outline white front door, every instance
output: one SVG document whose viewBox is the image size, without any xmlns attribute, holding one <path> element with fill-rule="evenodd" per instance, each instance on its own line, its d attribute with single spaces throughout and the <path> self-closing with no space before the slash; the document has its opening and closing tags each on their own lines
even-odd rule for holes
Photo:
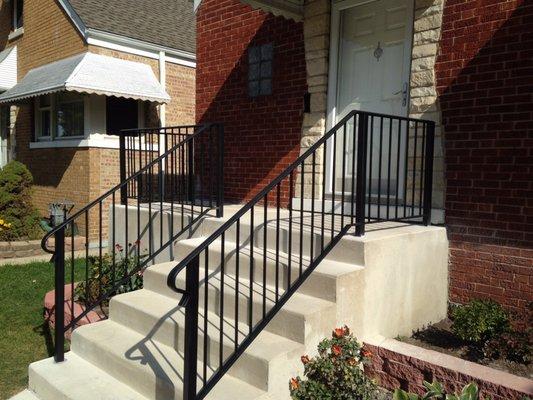
<svg viewBox="0 0 533 400">
<path fill-rule="evenodd" d="M 413 7 L 413 0 L 345 0 L 334 2 L 332 14 L 332 41 L 328 124 L 330 128 L 352 110 L 359 110 L 392 115 L 407 116 L 411 54 Z M 329 185 L 331 193 L 334 179 L 336 188 L 341 188 L 341 172 L 343 167 L 339 164 L 343 154 L 350 160 L 353 152 L 349 146 L 342 145 L 335 148 L 336 156 L 330 155 L 330 166 L 335 161 L 336 177 L 330 176 Z M 379 142 L 379 129 L 389 130 L 386 120 L 384 127 L 377 125 L 373 127 L 374 143 Z M 379 179 L 372 177 L 369 183 L 372 194 L 378 190 Z M 372 162 L 374 171 L 378 170 L 379 157 L 373 153 Z M 389 147 L 388 135 L 384 135 L 381 145 L 383 149 Z M 379 146 L 372 146 L 371 153 L 379 152 Z M 394 181 L 391 191 L 395 190 L 398 182 Z M 393 142 L 394 147 L 402 144 Z M 349 127 L 350 136 L 354 130 Z M 397 160 L 391 160 L 394 166 Z M 391 172 L 396 177 L 396 171 Z M 348 138 L 347 143 L 353 142 Z"/>
</svg>

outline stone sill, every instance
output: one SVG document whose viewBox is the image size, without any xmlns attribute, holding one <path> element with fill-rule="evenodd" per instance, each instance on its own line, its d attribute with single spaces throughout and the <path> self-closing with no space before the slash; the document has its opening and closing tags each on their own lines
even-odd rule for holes
<svg viewBox="0 0 533 400">
<path fill-rule="evenodd" d="M 433 375 L 433 379 L 440 381 L 446 386 L 457 388 L 457 383 L 477 382 L 482 392 L 493 397 L 494 400 L 502 398 L 508 399 L 524 397 L 524 395 L 533 396 L 533 380 L 521 377 L 449 355 L 401 342 L 397 340 L 380 337 L 376 337 L 365 341 L 365 344 L 375 356 L 370 369 L 382 376 L 387 375 L 389 383 L 398 380 L 406 380 L 410 387 L 420 387 L 428 372 Z M 397 368 L 387 368 L 386 363 L 394 364 Z M 405 376 L 401 377 L 393 373 L 393 369 Z M 392 386 L 387 389 L 394 389 Z"/>
</svg>

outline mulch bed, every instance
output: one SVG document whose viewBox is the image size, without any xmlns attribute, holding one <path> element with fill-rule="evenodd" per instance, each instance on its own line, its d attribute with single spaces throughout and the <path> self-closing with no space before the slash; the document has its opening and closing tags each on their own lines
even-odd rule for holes
<svg viewBox="0 0 533 400">
<path fill-rule="evenodd" d="M 481 352 L 461 340 L 454 335 L 451 329 L 452 321 L 447 318 L 422 330 L 415 332 L 412 336 L 407 338 L 403 337 L 398 339 L 404 342 L 424 348 L 447 354 L 493 368 L 505 371 L 515 375 L 533 379 L 533 364 L 526 365 L 503 359 L 486 359 Z"/>
</svg>

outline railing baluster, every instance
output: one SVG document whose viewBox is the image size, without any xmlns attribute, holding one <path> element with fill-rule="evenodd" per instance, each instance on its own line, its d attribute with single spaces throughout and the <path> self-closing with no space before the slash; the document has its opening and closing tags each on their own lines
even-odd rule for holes
<svg viewBox="0 0 533 400">
<path fill-rule="evenodd" d="M 294 176 L 292 170 L 289 179 L 289 217 L 288 226 L 289 224 L 288 233 L 288 248 L 287 253 L 288 257 L 287 264 L 288 271 L 287 272 L 288 276 L 287 281 L 288 279 L 287 290 L 290 290 L 292 279 L 291 281 L 292 275 L 291 277 L 292 271 L 292 233 L 293 235 L 292 229 L 293 209 L 294 187 Z"/>
<path fill-rule="evenodd" d="M 411 193 L 412 191 L 411 202 L 411 216 L 414 216 L 415 199 L 416 181 L 417 183 L 416 174 L 416 163 L 417 165 L 416 158 L 417 154 L 418 136 L 418 123 L 419 122 L 415 121 L 414 136 L 414 140 L 413 161 L 413 173 L 412 188 Z"/>
<path fill-rule="evenodd" d="M 398 219 L 398 212 L 399 200 L 400 172 L 400 164 L 401 152 L 402 136 L 401 131 L 402 125 L 402 121 L 403 120 L 399 119 L 398 124 L 397 154 L 396 167 L 396 189 L 395 193 L 396 197 L 395 206 L 395 219 Z"/>
<path fill-rule="evenodd" d="M 380 126 L 379 140 L 378 169 L 378 186 L 377 215 L 378 222 L 381 218 L 381 196 L 382 174 L 382 165 L 383 143 L 383 117 L 381 117 Z M 370 218 L 373 216 L 369 213 L 368 218 Z M 371 127 L 371 135 L 373 135 L 373 130 Z M 371 185 L 370 188 L 371 191 Z"/>
<path fill-rule="evenodd" d="M 238 345 L 238 332 L 239 310 L 239 298 L 240 300 L 239 291 L 240 267 L 240 219 L 238 219 L 236 227 L 236 266 L 235 289 L 235 315 L 234 322 L 235 320 L 234 344 L 235 350 Z"/>
<path fill-rule="evenodd" d="M 224 336 L 223 332 L 224 328 L 224 304 L 225 274 L 225 232 L 221 235 L 221 240 L 220 279 L 220 294 L 219 327 L 219 365 L 222 366 L 223 362 L 223 342 Z"/>
<path fill-rule="evenodd" d="M 390 217 L 390 194 L 391 174 L 391 170 L 392 142 L 392 133 L 393 121 L 394 121 L 391 117 L 389 120 L 389 137 L 388 144 L 389 142 L 388 151 L 388 160 L 387 165 L 388 163 L 387 172 L 387 202 L 386 215 L 387 221 Z"/>
<path fill-rule="evenodd" d="M 426 158 L 424 176 L 424 199 L 423 222 L 425 225 L 429 225 L 431 222 L 432 195 L 433 177 L 433 165 L 434 149 L 435 127 L 435 123 L 431 121 L 428 125 L 426 145 Z"/>
<path fill-rule="evenodd" d="M 250 278 L 249 291 L 248 314 L 248 318 L 249 332 L 251 332 L 253 327 L 253 289 L 255 268 L 254 247 L 254 235 L 255 231 L 254 226 L 254 207 L 252 206 L 250 213 L 250 268 L 249 272 Z"/>
<path fill-rule="evenodd" d="M 365 208 L 366 184 L 366 171 L 367 139 L 368 131 L 367 133 L 368 119 L 367 114 L 359 114 L 358 142 L 357 147 L 357 175 L 356 182 L 357 180 L 356 197 L 356 236 L 362 236 L 365 232 Z"/>
<path fill-rule="evenodd" d="M 279 264 L 280 228 L 280 185 L 278 183 L 276 193 L 276 226 L 275 261 L 276 268 L 275 275 L 275 300 L 277 304 L 279 297 Z"/>
<path fill-rule="evenodd" d="M 65 228 L 63 227 L 56 231 L 54 235 L 55 255 L 54 253 L 55 276 L 55 328 L 54 332 L 55 342 L 55 353 L 54 358 L 56 362 L 60 362 L 64 361 L 64 337 L 65 333 L 64 316 L 64 302 L 65 270 L 65 253 L 64 249 L 65 241 Z"/>
<path fill-rule="evenodd" d="M 186 286 L 187 300 L 185 306 L 185 327 L 184 350 L 184 400 L 196 400 L 197 376 L 198 333 L 198 291 L 199 265 L 199 255 L 191 261 L 186 270 Z"/>
<path fill-rule="evenodd" d="M 266 193 L 264 198 L 263 213 L 263 278 L 263 286 L 262 290 L 263 294 L 262 313 L 264 319 L 266 312 L 266 292 L 267 270 L 267 250 L 268 224 L 267 217 L 268 197 L 268 193 Z"/>
</svg>

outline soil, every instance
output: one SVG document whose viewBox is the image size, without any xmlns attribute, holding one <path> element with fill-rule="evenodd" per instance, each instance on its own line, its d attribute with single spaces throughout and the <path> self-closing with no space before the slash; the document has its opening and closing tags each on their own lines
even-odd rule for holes
<svg viewBox="0 0 533 400">
<path fill-rule="evenodd" d="M 477 351 L 454 335 L 451 329 L 452 321 L 447 318 L 422 330 L 417 331 L 410 338 L 401 337 L 400 340 L 404 342 L 428 349 L 451 355 L 466 360 L 470 361 L 496 369 L 505 371 L 515 375 L 533 379 L 533 364 L 526 365 L 503 359 L 486 359 L 480 351 Z"/>
</svg>

